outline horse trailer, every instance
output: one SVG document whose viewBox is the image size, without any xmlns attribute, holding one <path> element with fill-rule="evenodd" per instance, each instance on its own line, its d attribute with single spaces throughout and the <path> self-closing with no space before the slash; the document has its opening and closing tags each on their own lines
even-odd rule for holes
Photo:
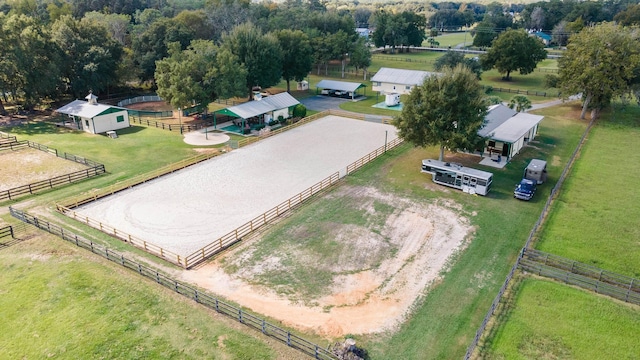
<svg viewBox="0 0 640 360">
<path fill-rule="evenodd" d="M 422 172 L 428 173 L 432 173 L 432 178 L 435 183 L 459 189 L 466 193 L 472 194 L 485 195 L 489 192 L 491 186 L 493 174 L 492 173 L 465 167 L 459 164 L 430 159 L 422 160 Z"/>
</svg>

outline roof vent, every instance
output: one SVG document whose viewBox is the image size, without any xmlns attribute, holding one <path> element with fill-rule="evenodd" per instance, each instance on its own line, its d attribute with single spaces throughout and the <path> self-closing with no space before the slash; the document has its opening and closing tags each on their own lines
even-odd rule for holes
<svg viewBox="0 0 640 360">
<path fill-rule="evenodd" d="M 91 90 L 89 94 L 85 98 L 88 102 L 90 104 L 96 105 L 97 103 L 97 99 L 98 97 L 93 94 Z"/>
</svg>

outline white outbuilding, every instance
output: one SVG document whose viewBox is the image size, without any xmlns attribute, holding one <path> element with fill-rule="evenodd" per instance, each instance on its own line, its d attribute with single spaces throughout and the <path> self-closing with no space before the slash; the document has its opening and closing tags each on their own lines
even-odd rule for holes
<svg viewBox="0 0 640 360">
<path fill-rule="evenodd" d="M 86 101 L 80 100 L 76 100 L 56 110 L 59 114 L 65 114 L 72 118 L 78 129 L 82 129 L 83 131 L 95 134 L 103 133 L 129 127 L 130 125 L 128 112 L 126 108 L 98 103 L 96 98 L 98 97 L 91 93 L 85 97 Z"/>
<path fill-rule="evenodd" d="M 483 151 L 483 156 L 493 157 L 497 157 L 503 162 L 507 162 L 514 156 L 527 144 L 534 139 L 537 134 L 539 124 L 544 118 L 544 116 L 536 115 L 523 112 L 518 112 L 502 104 L 490 106 L 485 119 L 485 126 L 477 133 L 482 137 L 487 139 L 486 145 Z"/>
<path fill-rule="evenodd" d="M 402 94 L 409 94 L 413 88 L 422 84 L 425 78 L 435 74 L 431 72 L 415 70 L 398 69 L 382 67 L 371 79 L 372 83 L 372 90 L 376 91 L 380 94 L 389 94 L 393 93 Z"/>
</svg>

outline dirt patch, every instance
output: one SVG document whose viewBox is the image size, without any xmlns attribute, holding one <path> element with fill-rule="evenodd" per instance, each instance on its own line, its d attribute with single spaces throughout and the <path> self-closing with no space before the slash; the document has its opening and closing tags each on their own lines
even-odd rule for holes
<svg viewBox="0 0 640 360">
<path fill-rule="evenodd" d="M 284 293 L 265 286 L 251 284 L 253 279 L 273 269 L 287 270 L 290 262 L 285 251 L 277 250 L 258 265 L 242 267 L 258 243 L 246 243 L 213 262 L 195 270 L 183 272 L 182 277 L 257 312 L 279 320 L 290 326 L 307 331 L 311 330 L 328 337 L 340 337 L 346 334 L 362 334 L 392 331 L 405 320 L 415 304 L 424 296 L 430 285 L 436 283 L 449 264 L 466 245 L 474 230 L 456 202 L 425 204 L 382 192 L 375 188 L 343 186 L 339 191 L 331 194 L 346 202 L 350 199 L 367 198 L 362 204 L 364 210 L 375 212 L 375 203 L 393 204 L 394 208 L 379 227 L 333 224 L 331 232 L 334 241 L 345 243 L 335 257 L 321 263 L 310 254 L 300 250 L 296 253 L 309 268 L 324 272 L 327 263 L 332 265 L 333 275 L 327 285 L 328 292 L 309 301 L 301 302 L 295 288 Z M 387 254 L 374 265 L 366 260 L 367 254 Z M 226 274 L 223 264 L 228 270 L 230 262 L 237 271 Z M 296 229 L 298 236 L 304 236 L 305 229 Z"/>
<path fill-rule="evenodd" d="M 52 154 L 31 148 L 25 148 L 16 151 L 6 150 L 0 152 L 0 190 L 6 190 L 48 179 L 58 176 L 81 170 L 86 169 L 84 165 L 60 158 Z"/>
<path fill-rule="evenodd" d="M 174 110 L 171 105 L 164 101 L 160 101 L 156 102 L 143 102 L 131 104 L 125 106 L 129 109 L 149 111 L 172 111 Z"/>
</svg>

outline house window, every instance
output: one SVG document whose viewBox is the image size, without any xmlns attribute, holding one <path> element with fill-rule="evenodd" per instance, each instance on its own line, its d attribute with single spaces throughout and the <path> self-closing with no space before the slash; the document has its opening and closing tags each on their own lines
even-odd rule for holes
<svg viewBox="0 0 640 360">
<path fill-rule="evenodd" d="M 381 86 L 381 82 L 373 82 L 373 85 L 376 86 Z"/>
<path fill-rule="evenodd" d="M 405 90 L 411 90 L 411 86 L 410 85 L 406 85 L 408 86 L 405 86 Z"/>
<path fill-rule="evenodd" d="M 122 115 L 118 116 L 117 117 L 117 121 L 118 123 L 123 122 L 124 122 L 124 116 Z"/>
<path fill-rule="evenodd" d="M 89 123 L 88 119 L 85 119 L 85 126 L 88 127 L 89 127 Z"/>
</svg>

